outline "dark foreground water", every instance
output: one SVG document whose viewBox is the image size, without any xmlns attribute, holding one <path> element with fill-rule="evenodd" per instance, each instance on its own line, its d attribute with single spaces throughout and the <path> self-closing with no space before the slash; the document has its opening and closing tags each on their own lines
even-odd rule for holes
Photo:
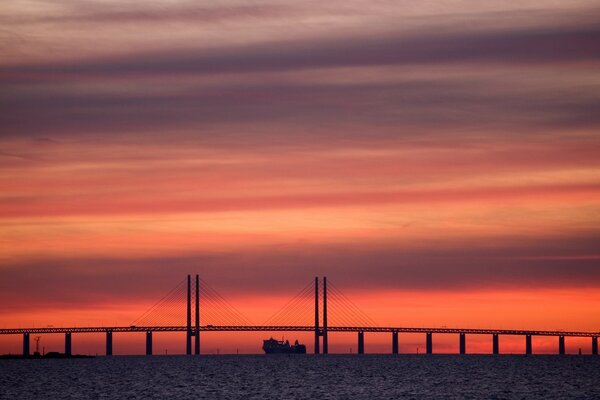
<svg viewBox="0 0 600 400">
<path fill-rule="evenodd" d="M 600 356 L 522 356 L 434 355 L 430 356 L 342 355 L 316 356 L 281 355 L 277 356 L 209 356 L 101 357 L 89 359 L 0 360 L 0 399 L 190 399 L 194 398 L 245 399 L 415 399 L 429 398 L 462 399 L 600 399 Z"/>
</svg>

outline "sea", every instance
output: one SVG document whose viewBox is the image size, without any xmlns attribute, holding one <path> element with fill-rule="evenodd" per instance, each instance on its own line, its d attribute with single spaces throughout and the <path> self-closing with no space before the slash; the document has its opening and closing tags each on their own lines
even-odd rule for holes
<svg viewBox="0 0 600 400">
<path fill-rule="evenodd" d="M 202 356 L 119 356 L 82 359 L 28 359 L 0 360 L 0 399 L 294 399 L 600 399 L 600 356 L 591 356 L 445 355 L 209 355 Z"/>
</svg>

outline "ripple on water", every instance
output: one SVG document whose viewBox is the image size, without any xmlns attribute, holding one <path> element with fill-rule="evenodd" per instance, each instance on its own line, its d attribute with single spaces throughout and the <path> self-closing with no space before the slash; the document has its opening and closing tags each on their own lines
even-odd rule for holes
<svg viewBox="0 0 600 400">
<path fill-rule="evenodd" d="M 600 357 L 588 356 L 520 356 L 392 355 L 264 356 L 177 356 L 133 357 L 100 357 L 92 359 L 22 360 L 0 360 L 0 399 L 31 399 L 50 398 L 73 399 L 216 399 L 349 399 L 445 398 L 450 399 L 537 399 L 560 398 L 587 399 L 600 398 L 600 388 L 597 382 L 600 375 Z"/>
</svg>

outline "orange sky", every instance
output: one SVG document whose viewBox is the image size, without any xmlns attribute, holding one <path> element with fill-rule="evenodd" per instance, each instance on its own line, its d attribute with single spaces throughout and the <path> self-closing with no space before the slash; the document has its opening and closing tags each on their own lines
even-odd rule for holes
<svg viewBox="0 0 600 400">
<path fill-rule="evenodd" d="M 600 330 L 600 141 L 598 137 L 600 10 L 594 2 L 524 1 L 518 7 L 496 0 L 480 4 L 458 1 L 438 2 L 300 2 L 286 4 L 207 1 L 195 6 L 184 1 L 138 3 L 109 1 L 101 8 L 64 1 L 0 5 L 0 63 L 0 327 L 129 324 L 189 273 L 198 273 L 253 322 L 260 324 L 317 275 L 326 275 L 379 325 Z M 258 352 L 263 334 L 206 334 L 205 352 Z M 103 352 L 101 335 L 76 335 L 74 352 Z M 125 335 L 118 339 L 115 353 L 143 353 L 143 335 Z M 157 334 L 157 351 L 183 352 L 183 337 Z M 331 349 L 342 353 L 356 347 L 354 335 L 332 335 Z M 367 334 L 367 351 L 388 352 L 389 336 Z M 456 352 L 458 337 L 436 337 L 437 351 Z M 489 352 L 491 338 L 469 338 L 468 351 Z M 423 337 L 407 335 L 400 349 L 409 353 L 424 345 Z M 20 337 L 1 337 L 0 353 L 19 350 Z M 556 339 L 535 338 L 534 349 L 554 352 Z M 506 338 L 506 351 L 522 352 L 522 338 Z M 589 350 L 589 343 L 568 338 L 568 351 Z M 61 349 L 62 336 L 43 337 L 48 349 Z M 310 335 L 297 335 L 312 346 Z"/>
</svg>

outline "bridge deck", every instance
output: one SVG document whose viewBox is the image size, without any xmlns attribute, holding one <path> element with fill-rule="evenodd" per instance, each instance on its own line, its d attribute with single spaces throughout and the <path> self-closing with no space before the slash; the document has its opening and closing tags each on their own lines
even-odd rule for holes
<svg viewBox="0 0 600 400">
<path fill-rule="evenodd" d="M 599 337 L 600 332 L 555 331 L 529 330 L 485 329 L 463 328 L 443 328 L 421 327 L 417 328 L 403 327 L 362 327 L 328 326 L 327 332 L 368 332 L 381 333 L 390 332 L 410 333 L 473 334 L 523 335 L 542 336 Z M 67 333 L 65 332 L 79 333 L 118 332 L 186 332 L 187 326 L 115 326 L 113 327 L 57 327 L 35 328 L 6 328 L 0 329 L 0 335 L 29 333 L 36 334 Z M 200 331 L 206 332 L 217 331 L 236 331 L 240 332 L 259 331 L 297 331 L 314 332 L 315 326 L 219 326 L 207 325 L 200 327 Z"/>
</svg>

